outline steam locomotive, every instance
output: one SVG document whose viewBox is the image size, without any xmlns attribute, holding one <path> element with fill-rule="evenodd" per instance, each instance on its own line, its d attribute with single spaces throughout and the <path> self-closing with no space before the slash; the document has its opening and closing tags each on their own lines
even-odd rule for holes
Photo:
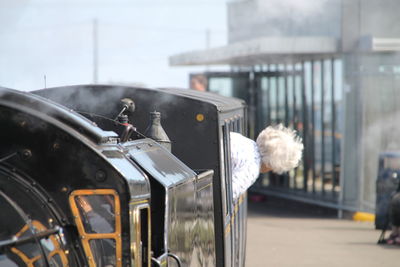
<svg viewBox="0 0 400 267">
<path fill-rule="evenodd" d="M 245 133 L 246 117 L 245 103 L 237 99 L 227 98 L 210 93 L 178 89 L 150 89 L 119 86 L 85 85 L 45 89 L 27 93 L 0 87 L 0 266 L 106 266 L 245 266 L 246 217 L 247 204 L 245 194 L 236 201 L 232 200 L 229 131 Z"/>
</svg>

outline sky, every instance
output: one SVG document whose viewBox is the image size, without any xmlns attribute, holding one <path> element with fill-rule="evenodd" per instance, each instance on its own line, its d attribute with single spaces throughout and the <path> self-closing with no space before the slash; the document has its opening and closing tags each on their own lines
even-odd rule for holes
<svg viewBox="0 0 400 267">
<path fill-rule="evenodd" d="M 93 24 L 97 20 L 98 52 L 98 83 L 120 83 L 141 85 L 151 87 L 188 87 L 188 77 L 190 72 L 204 71 L 206 67 L 169 67 L 167 58 L 174 54 L 213 47 L 222 46 L 227 43 L 227 0 L 0 0 L 0 86 L 26 91 L 47 87 L 93 83 Z M 207 29 L 211 34 L 207 45 Z"/>
</svg>

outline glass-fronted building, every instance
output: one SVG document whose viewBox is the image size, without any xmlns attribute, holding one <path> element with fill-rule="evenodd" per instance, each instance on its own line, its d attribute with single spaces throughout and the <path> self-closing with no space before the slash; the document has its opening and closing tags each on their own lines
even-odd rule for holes
<svg viewBox="0 0 400 267">
<path fill-rule="evenodd" d="M 249 135 L 254 138 L 266 125 L 282 123 L 297 130 L 304 140 L 305 148 L 302 166 L 283 176 L 269 174 L 260 178 L 251 190 L 330 207 L 340 210 L 373 212 L 375 208 L 375 184 L 378 172 L 378 158 L 380 153 L 388 151 L 400 151 L 400 127 L 396 125 L 400 118 L 398 103 L 400 98 L 400 28 L 396 12 L 400 7 L 400 2 L 395 0 L 309 0 L 307 6 L 294 0 L 276 1 L 248 0 L 228 2 L 228 36 L 229 42 L 226 46 L 174 55 L 169 59 L 172 66 L 203 65 L 229 65 L 230 71 L 196 73 L 191 75 L 192 85 L 195 79 L 201 80 L 205 89 L 225 95 L 238 97 L 246 100 L 249 107 Z"/>
</svg>

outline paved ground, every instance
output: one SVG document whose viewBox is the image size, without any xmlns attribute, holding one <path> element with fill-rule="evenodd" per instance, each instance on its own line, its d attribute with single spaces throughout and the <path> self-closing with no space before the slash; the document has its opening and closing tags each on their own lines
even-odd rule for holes
<svg viewBox="0 0 400 267">
<path fill-rule="evenodd" d="M 335 212 L 323 210 L 314 207 L 272 199 L 268 199 L 264 202 L 258 203 L 249 202 L 248 235 L 247 244 L 246 267 L 318 267 L 345 267 L 350 266 L 359 267 L 400 267 L 400 247 L 375 245 L 381 231 L 374 230 L 373 223 L 362 223 L 349 220 L 339 220 L 335 218 Z"/>
</svg>

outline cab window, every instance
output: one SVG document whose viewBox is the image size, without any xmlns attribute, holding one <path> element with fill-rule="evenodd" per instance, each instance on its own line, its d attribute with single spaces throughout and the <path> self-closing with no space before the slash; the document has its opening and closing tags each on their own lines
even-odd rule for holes
<svg viewBox="0 0 400 267">
<path fill-rule="evenodd" d="M 121 233 L 120 208 L 119 195 L 113 189 L 98 189 L 96 190 L 76 190 L 71 193 L 69 200 L 72 212 L 80 235 L 81 241 L 89 263 L 89 267 L 102 266 L 122 266 Z"/>
</svg>

